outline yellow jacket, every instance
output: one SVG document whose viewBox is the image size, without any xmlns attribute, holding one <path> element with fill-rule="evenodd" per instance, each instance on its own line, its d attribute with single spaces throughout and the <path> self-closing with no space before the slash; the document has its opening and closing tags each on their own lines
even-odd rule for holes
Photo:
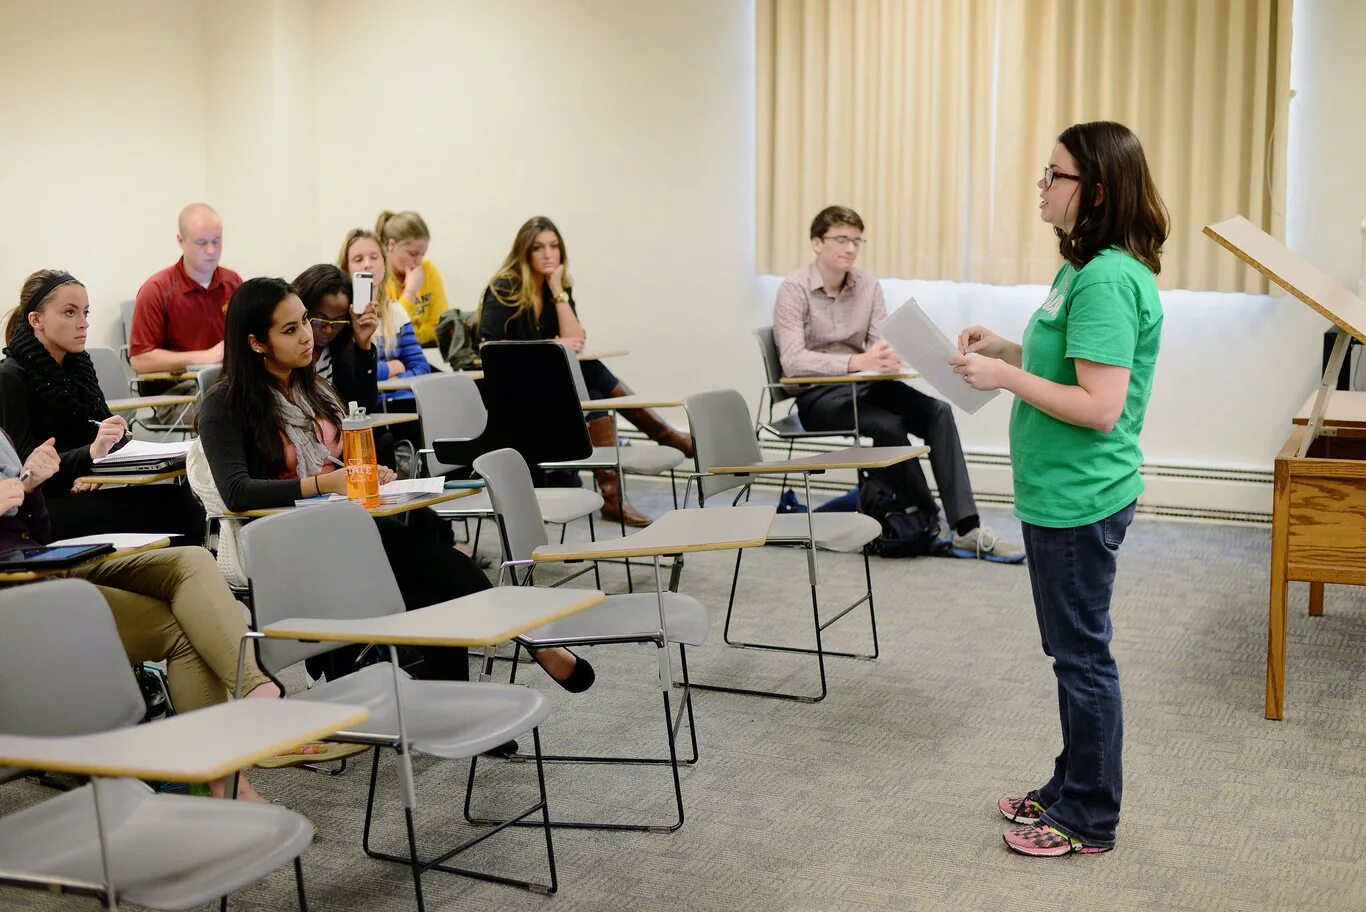
<svg viewBox="0 0 1366 912">
<path fill-rule="evenodd" d="M 448 308 L 447 298 L 440 273 L 430 259 L 424 259 L 421 267 L 423 271 L 423 282 L 418 291 L 415 302 L 403 296 L 403 287 L 391 273 L 386 278 L 387 293 L 389 301 L 398 301 L 411 317 L 414 331 L 420 344 L 424 346 L 436 345 L 435 329 L 440 317 Z"/>
</svg>

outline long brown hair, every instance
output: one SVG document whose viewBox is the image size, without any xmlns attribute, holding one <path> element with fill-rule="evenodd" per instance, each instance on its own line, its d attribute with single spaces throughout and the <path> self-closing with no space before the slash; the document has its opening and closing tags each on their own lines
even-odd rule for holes
<svg viewBox="0 0 1366 912">
<path fill-rule="evenodd" d="M 1076 160 L 1080 177 L 1077 217 L 1070 233 L 1055 227 L 1061 257 L 1079 269 L 1108 247 L 1119 247 L 1149 268 L 1155 274 L 1160 273 L 1162 247 L 1169 234 L 1169 214 L 1154 184 L 1138 137 L 1124 125 L 1105 120 L 1073 125 L 1062 132 L 1058 140 Z M 1098 187 L 1102 199 L 1096 201 Z"/>
<path fill-rule="evenodd" d="M 66 274 L 64 270 L 52 269 L 42 269 L 31 274 L 26 278 L 21 286 L 18 306 L 7 316 L 4 332 L 5 345 L 13 344 L 16 334 L 22 326 L 27 324 L 28 311 L 35 295 L 54 277 Z M 66 283 L 86 287 L 78 280 L 73 279 Z"/>
<path fill-rule="evenodd" d="M 562 283 L 565 290 L 572 288 L 572 280 L 568 271 L 568 254 L 562 235 L 550 218 L 537 216 L 530 219 L 519 228 L 511 248 L 502 265 L 489 282 L 489 287 L 498 301 L 514 310 L 507 322 L 510 324 L 528 312 L 538 315 L 541 302 L 536 275 L 531 263 L 531 252 L 537 236 L 544 231 L 553 231 L 560 247 L 561 264 L 565 267 Z"/>
</svg>

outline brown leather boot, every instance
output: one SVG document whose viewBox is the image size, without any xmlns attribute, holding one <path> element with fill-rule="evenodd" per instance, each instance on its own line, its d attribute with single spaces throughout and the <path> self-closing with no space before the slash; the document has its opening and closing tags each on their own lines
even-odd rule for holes
<svg viewBox="0 0 1366 912">
<path fill-rule="evenodd" d="M 600 494 L 605 502 L 600 513 L 604 519 L 613 522 L 623 522 L 626 526 L 639 527 L 649 526 L 651 519 L 635 511 L 620 491 L 619 480 L 614 469 L 599 469 L 594 472 Z M 588 427 L 591 441 L 595 447 L 607 447 L 616 445 L 613 421 L 608 415 L 588 421 Z"/>
<path fill-rule="evenodd" d="M 689 460 L 695 456 L 691 436 L 672 427 L 654 409 L 622 409 L 619 413 L 654 441 L 662 445 L 679 449 Z M 619 383 L 609 394 L 610 398 L 633 395 L 632 391 L 624 383 Z"/>
</svg>

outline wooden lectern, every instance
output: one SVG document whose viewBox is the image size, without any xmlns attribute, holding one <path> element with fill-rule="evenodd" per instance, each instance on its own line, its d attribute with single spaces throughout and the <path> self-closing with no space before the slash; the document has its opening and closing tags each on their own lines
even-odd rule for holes
<svg viewBox="0 0 1366 912">
<path fill-rule="evenodd" d="M 1203 232 L 1295 297 L 1331 321 L 1338 332 L 1321 385 L 1308 406 L 1303 426 L 1296 426 L 1275 460 L 1265 717 L 1283 719 L 1288 582 L 1303 581 L 1310 583 L 1309 614 L 1321 615 L 1324 583 L 1366 585 L 1366 428 L 1349 415 L 1335 416 L 1330 406 L 1335 383 L 1351 337 L 1366 341 L 1366 303 L 1240 215 L 1204 228 Z"/>
</svg>

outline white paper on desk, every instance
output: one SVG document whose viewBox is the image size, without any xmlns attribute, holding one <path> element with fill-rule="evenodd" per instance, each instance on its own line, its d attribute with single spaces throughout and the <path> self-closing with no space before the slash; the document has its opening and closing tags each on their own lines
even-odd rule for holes
<svg viewBox="0 0 1366 912">
<path fill-rule="evenodd" d="M 380 497 L 400 495 L 431 495 L 444 493 L 444 477 L 439 476 L 431 478 L 400 479 L 390 482 L 379 487 Z"/>
<path fill-rule="evenodd" d="M 118 549 L 137 548 L 177 537 L 181 533 L 104 533 L 70 538 L 50 543 L 51 547 L 105 544 L 109 544 Z"/>
<path fill-rule="evenodd" d="M 94 465 L 117 464 L 124 462 L 139 462 L 157 458 L 168 459 L 186 457 L 192 441 L 159 442 L 138 440 L 130 440 L 128 443 L 104 457 L 92 461 Z"/>
<path fill-rule="evenodd" d="M 975 412 L 998 394 L 998 390 L 982 391 L 973 389 L 962 376 L 955 373 L 948 360 L 958 355 L 957 347 L 922 310 L 914 298 L 910 298 L 884 321 L 881 328 L 881 335 L 897 353 L 919 373 L 921 377 L 952 403 L 970 414 Z"/>
</svg>

